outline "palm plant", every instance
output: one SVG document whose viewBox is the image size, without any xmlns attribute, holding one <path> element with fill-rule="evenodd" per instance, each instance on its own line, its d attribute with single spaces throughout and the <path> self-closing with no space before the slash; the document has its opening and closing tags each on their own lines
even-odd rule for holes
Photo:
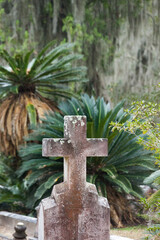
<svg viewBox="0 0 160 240">
<path fill-rule="evenodd" d="M 26 214 L 28 213 L 25 205 L 25 201 L 27 192 L 25 186 L 25 182 L 20 179 L 18 179 L 16 174 L 15 172 L 10 166 L 12 159 L 8 157 L 6 160 L 6 158 L 1 156 L 0 176 L 0 210 L 5 210 L 15 212 L 15 211 L 22 212 Z"/>
<path fill-rule="evenodd" d="M 54 184 L 60 183 L 63 179 L 63 162 L 62 158 L 48 158 L 42 157 L 42 148 L 41 144 L 42 138 L 47 137 L 55 138 L 63 137 L 63 115 L 87 115 L 87 137 L 92 138 L 100 138 L 98 137 L 108 138 L 109 144 L 109 153 L 108 157 L 91 157 L 87 158 L 87 180 L 96 185 L 100 194 L 107 197 L 109 201 L 111 209 L 111 223 L 114 225 L 119 227 L 126 223 L 128 224 L 137 221 L 129 206 L 125 195 L 132 195 L 136 198 L 142 195 L 139 185 L 143 183 L 144 178 L 150 174 L 154 169 L 154 158 L 152 154 L 137 143 L 137 137 L 129 133 L 121 131 L 121 132 L 116 131 L 112 132 L 110 125 L 112 121 L 120 122 L 125 124 L 127 120 L 130 116 L 123 112 L 123 102 L 119 103 L 114 109 L 111 109 L 109 104 L 106 104 L 102 98 L 95 99 L 85 94 L 78 100 L 74 98 L 66 102 L 62 102 L 59 106 L 61 113 L 56 113 L 47 115 L 42 124 L 37 128 L 27 137 L 28 143 L 26 147 L 24 146 L 21 148 L 19 153 L 23 160 L 22 165 L 17 172 L 19 177 L 24 177 L 28 185 L 28 192 L 35 191 L 34 197 L 32 197 L 32 203 L 31 208 L 39 202 L 41 198 L 49 195 Z M 30 143 L 31 140 L 37 143 Z M 142 134 L 137 131 L 137 135 Z"/>
<path fill-rule="evenodd" d="M 0 102 L 0 151 L 8 155 L 16 156 L 18 147 L 23 141 L 23 136 L 29 134 L 28 126 L 40 121 L 46 111 L 55 111 L 57 108 L 55 102 L 55 96 L 69 97 L 72 95 L 67 86 L 66 83 L 76 82 L 81 80 L 85 80 L 85 67 L 72 67 L 71 63 L 75 60 L 81 59 L 82 55 L 73 54 L 73 44 L 64 44 L 49 50 L 55 42 L 50 42 L 35 58 L 30 61 L 33 51 L 28 52 L 25 54 L 20 54 L 13 57 L 5 50 L 0 53 L 1 58 L 7 63 L 7 67 L 0 66 L 0 97 L 2 98 Z"/>
</svg>

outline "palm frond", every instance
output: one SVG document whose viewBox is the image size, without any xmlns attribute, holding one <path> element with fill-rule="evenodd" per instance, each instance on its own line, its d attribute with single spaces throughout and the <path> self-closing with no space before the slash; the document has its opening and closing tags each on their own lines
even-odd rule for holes
<svg viewBox="0 0 160 240">
<path fill-rule="evenodd" d="M 160 190 L 156 191 L 158 192 L 153 193 L 149 199 L 148 200 L 149 204 L 155 207 L 159 207 L 160 209 Z"/>
<path fill-rule="evenodd" d="M 154 161 L 155 161 L 152 152 L 146 150 L 137 143 L 137 137 L 126 132 L 112 132 L 110 126 L 111 121 L 124 121 L 128 119 L 127 113 L 123 113 L 123 102 L 119 103 L 114 109 L 111 109 L 109 104 L 104 103 L 103 97 L 96 100 L 84 93 L 79 100 L 73 98 L 65 102 L 62 102 L 59 106 L 61 113 L 52 114 L 45 115 L 43 122 L 38 128 L 34 127 L 34 132 L 28 137 L 28 141 L 39 141 L 39 144 L 35 144 L 27 145 L 27 147 L 22 147 L 19 153 L 24 161 L 18 173 L 20 175 L 24 175 L 27 171 L 31 170 L 32 172 L 30 176 L 26 176 L 26 181 L 31 181 L 30 186 L 37 184 L 36 177 L 41 175 L 37 174 L 39 170 L 45 176 L 49 171 L 50 179 L 46 187 L 45 183 L 47 178 L 41 179 L 40 193 L 38 195 L 38 189 L 35 196 L 39 198 L 43 196 L 55 183 L 51 176 L 57 176 L 58 173 L 62 173 L 63 169 L 63 163 L 62 158 L 41 158 L 41 144 L 42 138 L 49 137 L 55 138 L 59 137 L 63 137 L 63 115 L 87 115 L 87 137 L 92 138 L 108 136 L 109 146 L 109 153 L 108 157 L 87 157 L 87 179 L 92 183 L 96 184 L 98 191 L 105 196 L 107 195 L 107 188 L 105 188 L 108 184 L 120 192 L 133 195 L 140 198 L 140 188 L 137 187 L 143 183 L 144 179 L 148 176 L 155 170 Z M 63 180 L 60 176 L 59 181 Z"/>
<path fill-rule="evenodd" d="M 150 184 L 154 182 L 157 178 L 160 178 L 160 170 L 156 170 L 158 171 L 153 172 L 150 176 L 145 179 L 144 182 L 146 184 Z"/>
<path fill-rule="evenodd" d="M 82 59 L 82 55 L 73 53 L 73 44 L 63 44 L 56 47 L 49 51 L 48 51 L 54 44 L 54 40 L 50 43 L 46 45 L 38 55 L 38 56 L 30 61 L 30 59 L 33 53 L 33 50 L 28 52 L 23 56 L 23 54 L 19 54 L 14 57 L 10 56 L 7 51 L 3 50 L 0 55 L 6 62 L 8 66 L 7 68 L 0 66 L 0 74 L 1 78 L 0 80 L 2 87 L 5 87 L 7 82 L 11 87 L 16 85 L 19 92 L 20 90 L 19 86 L 23 86 L 23 91 L 26 91 L 26 89 L 29 89 L 29 86 L 33 87 L 37 89 L 38 87 L 43 85 L 43 87 L 47 91 L 49 88 L 54 90 L 54 83 L 59 84 L 59 83 L 64 84 L 72 82 L 86 81 L 85 75 L 86 75 L 86 67 L 73 67 L 72 64 L 75 61 Z M 12 91 L 12 87 L 5 90 L 7 94 L 7 91 Z M 37 90 L 41 91 L 40 88 Z M 53 95 L 55 92 L 53 90 Z M 24 87 L 27 86 L 27 88 Z"/>
</svg>

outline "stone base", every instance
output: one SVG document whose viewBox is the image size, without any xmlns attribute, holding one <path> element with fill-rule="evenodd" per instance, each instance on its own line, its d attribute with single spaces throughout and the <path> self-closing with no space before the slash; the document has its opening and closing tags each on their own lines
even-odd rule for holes
<svg viewBox="0 0 160 240">
<path fill-rule="evenodd" d="M 56 185 L 54 188 L 52 197 L 42 200 L 39 211 L 38 222 L 38 239 L 41 240 L 109 240 L 110 238 L 109 234 L 110 226 L 110 211 L 107 199 L 103 197 L 99 197 L 96 190 L 95 186 L 91 184 L 87 183 L 85 192 L 83 200 L 79 206 L 73 204 L 65 203 L 65 198 L 62 197 L 66 195 L 62 192 L 63 186 L 62 184 Z"/>
</svg>

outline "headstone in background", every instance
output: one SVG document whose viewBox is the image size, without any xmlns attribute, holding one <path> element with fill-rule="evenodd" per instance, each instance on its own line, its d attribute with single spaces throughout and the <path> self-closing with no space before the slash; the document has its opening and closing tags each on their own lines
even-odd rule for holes
<svg viewBox="0 0 160 240">
<path fill-rule="evenodd" d="M 86 182 L 86 156 L 107 156 L 108 152 L 108 146 L 107 139 L 86 139 L 86 116 L 64 116 L 64 138 L 58 139 L 43 139 L 43 156 L 57 156 L 64 157 L 64 182 L 54 186 L 51 197 L 45 199 L 41 201 L 38 217 L 38 239 L 41 240 L 109 240 L 110 220 L 110 212 L 108 202 L 106 198 L 98 196 L 98 195 L 95 185 Z"/>
</svg>

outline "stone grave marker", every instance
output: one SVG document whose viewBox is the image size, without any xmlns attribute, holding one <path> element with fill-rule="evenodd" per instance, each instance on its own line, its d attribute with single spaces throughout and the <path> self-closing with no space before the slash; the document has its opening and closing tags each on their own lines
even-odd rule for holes
<svg viewBox="0 0 160 240">
<path fill-rule="evenodd" d="M 41 240 L 109 240 L 110 238 L 109 234 L 110 226 L 110 211 L 107 199 L 98 195 L 95 185 L 86 182 L 86 156 L 107 156 L 108 152 L 108 146 L 107 139 L 94 139 L 86 138 L 86 116 L 64 116 L 64 138 L 56 139 L 43 139 L 43 156 L 57 156 L 64 157 L 64 182 L 54 186 L 52 192 L 51 197 L 42 200 L 40 204 L 38 215 L 38 239 Z"/>
</svg>

